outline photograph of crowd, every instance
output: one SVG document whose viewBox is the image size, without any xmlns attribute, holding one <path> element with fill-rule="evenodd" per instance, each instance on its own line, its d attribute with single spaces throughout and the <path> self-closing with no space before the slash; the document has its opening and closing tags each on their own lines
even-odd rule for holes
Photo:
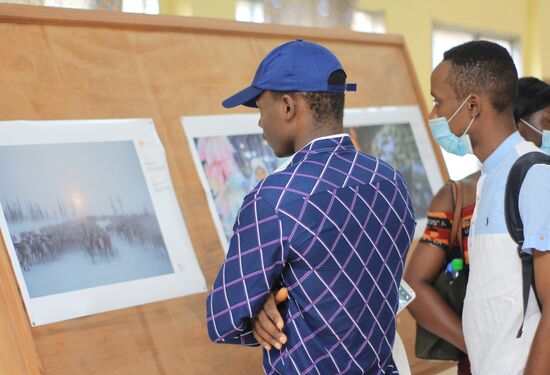
<svg viewBox="0 0 550 375">
<path fill-rule="evenodd" d="M 29 297 L 33 298 L 167 274 L 174 272 L 133 142 L 129 141 L 109 142 L 18 145 L 0 146 L 0 204 L 25 282 Z"/>
</svg>

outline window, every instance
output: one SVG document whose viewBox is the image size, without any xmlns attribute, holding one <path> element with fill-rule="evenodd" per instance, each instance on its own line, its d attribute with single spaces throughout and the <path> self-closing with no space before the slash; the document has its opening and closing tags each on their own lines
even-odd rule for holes
<svg viewBox="0 0 550 375">
<path fill-rule="evenodd" d="M 114 10 L 121 11 L 121 0 L 102 1 L 98 0 L 43 0 L 40 5 L 52 7 L 72 8 L 81 9 L 95 9 Z M 37 5 L 41 2 L 33 1 L 21 1 L 18 3 L 31 3 Z"/>
<path fill-rule="evenodd" d="M 359 11 L 354 9 L 356 1 L 351 0 L 239 0 L 236 3 L 236 12 L 235 17 L 237 21 L 294 25 L 325 28 L 351 28 L 357 31 L 385 33 L 385 27 L 383 13 Z"/>
<path fill-rule="evenodd" d="M 488 40 L 499 44 L 509 51 L 516 65 L 519 74 L 522 75 L 522 67 L 520 55 L 520 44 L 518 39 L 513 37 L 504 37 L 486 33 L 440 27 L 435 26 L 432 37 L 432 55 L 433 67 L 437 66 L 442 59 L 445 51 L 453 47 L 471 40 Z"/>
<path fill-rule="evenodd" d="M 124 12 L 135 13 L 159 14 L 159 0 L 123 0 L 122 9 Z"/>
<path fill-rule="evenodd" d="M 237 21 L 262 23 L 265 21 L 264 12 L 264 4 L 260 1 L 237 1 L 236 6 L 236 17 L 235 17 Z"/>
<path fill-rule="evenodd" d="M 520 76 L 522 71 L 521 64 L 519 43 L 516 38 L 509 37 L 495 37 L 495 35 L 491 35 L 479 32 L 448 28 L 440 27 L 434 27 L 432 38 L 432 64 L 434 69 L 442 60 L 444 52 L 453 47 L 471 40 L 488 40 L 500 44 L 508 50 L 513 58 Z M 451 154 L 441 148 L 451 179 L 456 180 L 463 178 L 479 170 L 481 165 L 478 159 L 473 155 L 468 155 L 461 157 Z"/>
<path fill-rule="evenodd" d="M 352 14 L 351 29 L 355 31 L 363 32 L 376 33 L 386 33 L 386 29 L 385 24 L 384 17 L 383 13 L 362 11 L 363 10 L 354 10 Z"/>
<path fill-rule="evenodd" d="M 41 5 L 49 7 L 73 8 L 80 9 L 96 9 L 120 11 L 138 13 L 159 14 L 159 0 L 15 0 L 1 1 L 0 2 L 6 2 L 22 4 Z"/>
</svg>

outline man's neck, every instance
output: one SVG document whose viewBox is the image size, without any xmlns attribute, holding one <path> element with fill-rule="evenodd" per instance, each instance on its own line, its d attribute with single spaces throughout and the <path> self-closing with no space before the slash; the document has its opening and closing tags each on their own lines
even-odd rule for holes
<svg viewBox="0 0 550 375">
<path fill-rule="evenodd" d="M 318 138 L 327 137 L 343 133 L 344 131 L 342 125 L 322 125 L 314 125 L 311 127 L 311 131 L 305 132 L 301 135 L 297 137 L 294 143 L 294 147 L 295 153 L 301 149 L 305 146 L 310 143 L 314 140 Z"/>
<path fill-rule="evenodd" d="M 483 126 L 484 132 L 477 137 L 478 141 L 473 144 L 474 153 L 482 163 L 512 134 L 516 131 L 516 128 L 514 120 L 509 118 L 496 118 L 487 126 Z"/>
</svg>

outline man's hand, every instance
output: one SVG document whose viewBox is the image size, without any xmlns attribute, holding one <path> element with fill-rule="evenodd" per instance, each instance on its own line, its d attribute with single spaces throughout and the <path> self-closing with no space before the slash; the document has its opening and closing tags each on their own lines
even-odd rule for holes
<svg viewBox="0 0 550 375">
<path fill-rule="evenodd" d="M 286 336 L 281 332 L 284 327 L 284 322 L 277 308 L 277 305 L 285 301 L 288 297 L 288 288 L 282 288 L 275 293 L 270 293 L 266 301 L 258 314 L 252 321 L 253 334 L 258 343 L 268 350 L 273 346 L 280 350 L 287 341 Z"/>
</svg>

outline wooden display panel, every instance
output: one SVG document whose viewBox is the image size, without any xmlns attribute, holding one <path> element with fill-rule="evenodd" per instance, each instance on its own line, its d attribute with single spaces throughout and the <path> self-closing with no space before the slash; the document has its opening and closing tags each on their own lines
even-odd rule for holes
<svg viewBox="0 0 550 375">
<path fill-rule="evenodd" d="M 259 61 L 274 47 L 288 40 L 302 38 L 322 43 L 333 51 L 343 63 L 351 82 L 357 82 L 360 91 L 347 95 L 347 107 L 399 105 L 419 105 L 425 117 L 427 112 L 403 39 L 398 36 L 364 34 L 341 30 L 329 30 L 272 25 L 260 25 L 192 18 L 122 14 L 104 11 L 85 11 L 2 4 L 0 11 L 0 120 L 94 119 L 101 118 L 153 118 L 165 149 L 176 193 L 200 264 L 210 287 L 224 257 L 180 122 L 180 116 L 243 112 L 243 107 L 228 112 L 220 106 L 221 100 L 250 83 Z M 262 374 L 260 349 L 211 344 L 206 333 L 204 294 L 116 311 L 34 328 L 29 325 L 4 243 L 0 240 L 0 320 L 0 374 Z M 408 313 L 399 315 L 399 331 L 406 345 L 414 374 L 429 374 L 450 365 L 415 360 L 413 351 L 414 325 Z M 441 173 L 447 177 L 441 155 L 436 147 Z"/>
</svg>

